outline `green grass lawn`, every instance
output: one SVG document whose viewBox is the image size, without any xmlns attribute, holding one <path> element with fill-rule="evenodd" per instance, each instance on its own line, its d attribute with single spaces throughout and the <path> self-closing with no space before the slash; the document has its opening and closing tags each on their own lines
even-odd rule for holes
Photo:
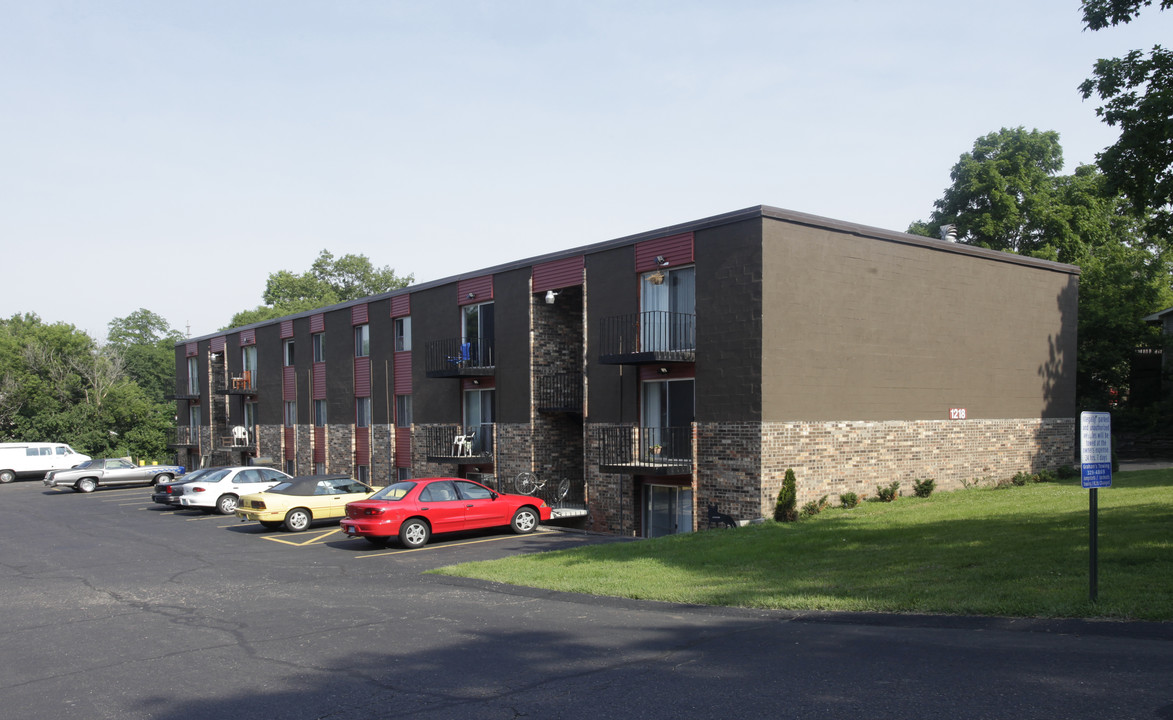
<svg viewBox="0 0 1173 720">
<path fill-rule="evenodd" d="M 1120 619 L 1173 620 L 1173 469 L 1116 473 L 1112 488 L 1099 490 L 1099 602 L 1089 603 L 1089 491 L 1080 488 L 1079 480 L 998 489 L 983 487 L 936 494 L 927 499 L 902 497 L 892 503 L 866 502 L 851 510 L 833 508 L 796 523 L 762 524 L 452 566 L 434 572 L 555 590 L 683 603 L 774 609 L 861 611 L 1045 617 L 1098 617 Z"/>
</svg>

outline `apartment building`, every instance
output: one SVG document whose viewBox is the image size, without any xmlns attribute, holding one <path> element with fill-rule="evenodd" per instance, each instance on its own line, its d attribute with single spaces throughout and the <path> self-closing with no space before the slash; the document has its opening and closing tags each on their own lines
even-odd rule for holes
<svg viewBox="0 0 1173 720">
<path fill-rule="evenodd" d="M 381 485 L 399 477 L 468 476 L 505 489 L 520 472 L 534 472 L 557 515 L 601 532 L 654 537 L 706 528 L 710 507 L 741 522 L 769 516 L 786 470 L 796 471 L 801 502 L 849 491 L 871 496 L 877 484 L 931 477 L 945 490 L 975 478 L 1003 476 L 1073 463 L 1076 431 L 1075 355 L 1079 268 L 762 206 L 515 262 L 177 344 L 177 451 L 186 465 L 258 462 L 299 474 L 343 472 Z"/>
</svg>

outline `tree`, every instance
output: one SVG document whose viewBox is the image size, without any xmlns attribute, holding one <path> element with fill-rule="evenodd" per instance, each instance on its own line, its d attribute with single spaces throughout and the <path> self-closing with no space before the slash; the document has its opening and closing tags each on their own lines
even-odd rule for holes
<svg viewBox="0 0 1173 720">
<path fill-rule="evenodd" d="M 330 305 L 379 294 L 405 287 L 415 280 L 412 274 L 400 278 L 390 266 L 375 268 L 365 255 L 348 254 L 336 259 L 328 250 L 323 250 L 306 273 L 297 274 L 284 270 L 269 274 L 263 295 L 264 305 L 235 314 L 228 327 L 237 327 Z"/>
<path fill-rule="evenodd" d="M 1093 69 L 1093 77 L 1084 81 L 1079 88 L 1085 100 L 1095 93 L 1103 103 L 1095 112 L 1110 126 L 1120 128 L 1120 139 L 1097 155 L 1097 162 L 1107 178 L 1111 191 L 1119 190 L 1129 199 L 1132 211 L 1139 216 L 1148 216 L 1151 231 L 1173 241 L 1173 121 L 1173 52 L 1157 45 L 1147 54 L 1135 49 L 1122 58 L 1099 59 Z M 1085 27 L 1094 31 L 1132 21 L 1142 8 L 1152 4 L 1152 0 L 1085 0 L 1082 4 Z M 1173 6 L 1173 0 L 1160 0 L 1159 7 L 1162 11 Z"/>
<path fill-rule="evenodd" d="M 183 340 L 183 334 L 172 328 L 164 318 L 154 312 L 141 308 L 124 318 L 116 318 L 108 323 L 107 342 L 120 353 L 127 376 L 134 380 L 152 401 L 161 402 L 167 393 L 174 387 L 175 369 L 175 344 Z"/>
<path fill-rule="evenodd" d="M 113 342 L 102 346 L 74 326 L 62 323 L 47 325 L 32 313 L 0 320 L 0 440 L 57 441 L 68 442 L 80 451 L 95 456 L 131 456 L 139 459 L 164 460 L 168 455 L 166 444 L 172 427 L 173 407 L 150 397 L 128 374 L 122 348 Z M 111 322 L 115 337 L 123 347 L 136 347 L 128 339 L 147 337 L 133 332 L 122 336 L 123 325 L 136 324 Z M 142 310 L 139 319 L 157 317 Z"/>
<path fill-rule="evenodd" d="M 1058 175 L 1062 154 L 1056 133 L 1018 130 L 996 132 L 976 140 L 974 151 L 963 155 L 951 174 L 954 181 L 937 203 L 929 221 L 912 223 L 909 232 L 935 237 L 939 225 L 955 224 L 959 242 L 1081 266 L 1076 370 L 1078 399 L 1082 405 L 1103 407 L 1111 389 L 1127 387 L 1134 348 L 1154 341 L 1154 331 L 1140 319 L 1170 304 L 1168 251 L 1147 232 L 1145 220 L 1127 211 L 1128 203 L 1094 166 L 1080 166 L 1073 175 Z"/>
</svg>

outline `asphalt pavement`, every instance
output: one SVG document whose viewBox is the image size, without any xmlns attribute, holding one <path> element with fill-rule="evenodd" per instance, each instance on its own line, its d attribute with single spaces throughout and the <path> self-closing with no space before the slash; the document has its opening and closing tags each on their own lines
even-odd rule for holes
<svg viewBox="0 0 1173 720">
<path fill-rule="evenodd" d="M 413 552 L 344 538 L 331 523 L 297 534 L 270 531 L 230 518 L 153 505 L 145 488 L 102 490 L 86 495 L 20 482 L 0 487 L 0 660 L 0 716 L 6 720 L 127 718 L 194 719 L 545 718 L 1173 718 L 1173 624 L 924 616 L 772 612 L 675 605 L 554 592 L 424 574 L 429 569 L 452 563 L 624 540 L 580 533 L 475 533 L 443 538 Z"/>
</svg>

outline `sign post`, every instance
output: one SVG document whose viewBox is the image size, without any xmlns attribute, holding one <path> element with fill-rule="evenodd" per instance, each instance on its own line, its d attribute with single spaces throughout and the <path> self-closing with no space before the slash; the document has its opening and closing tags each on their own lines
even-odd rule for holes
<svg viewBox="0 0 1173 720">
<path fill-rule="evenodd" d="M 1111 429 L 1110 414 L 1105 412 L 1082 412 L 1080 418 L 1080 443 L 1081 481 L 1082 487 L 1089 490 L 1089 601 L 1097 602 L 1098 590 L 1098 488 L 1110 488 L 1112 479 L 1111 446 Z"/>
</svg>

